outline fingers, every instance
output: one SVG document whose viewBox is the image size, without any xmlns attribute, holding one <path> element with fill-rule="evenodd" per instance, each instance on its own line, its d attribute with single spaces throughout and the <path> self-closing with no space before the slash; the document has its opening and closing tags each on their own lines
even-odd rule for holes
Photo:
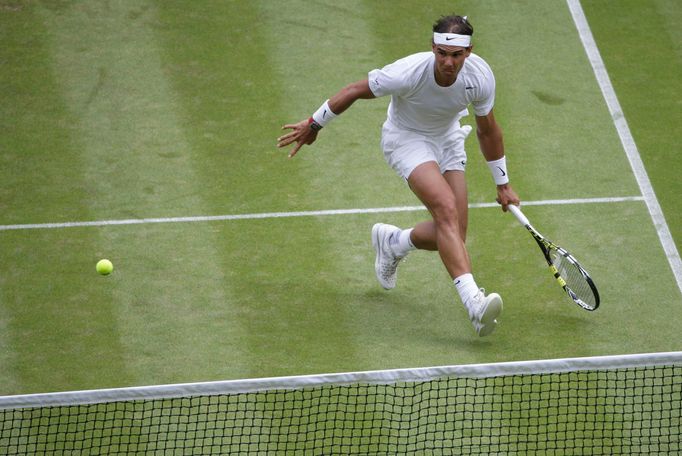
<svg viewBox="0 0 682 456">
<path fill-rule="evenodd" d="M 496 201 L 497 203 L 501 205 L 503 212 L 507 212 L 508 211 L 508 207 L 507 207 L 509 203 L 505 201 L 503 204 L 502 200 L 498 197 L 497 196 Z"/>
<path fill-rule="evenodd" d="M 292 149 L 288 155 L 288 158 L 291 158 L 296 155 L 297 152 L 299 151 L 303 144 L 303 142 L 298 142 L 294 148 Z"/>
<path fill-rule="evenodd" d="M 281 148 L 286 146 L 294 142 L 295 138 L 296 137 L 284 136 L 277 139 L 277 147 Z"/>
<path fill-rule="evenodd" d="M 280 148 L 288 146 L 294 143 L 297 143 L 295 145 L 288 155 L 289 158 L 295 156 L 304 144 L 312 144 L 316 138 L 316 133 L 309 129 L 307 120 L 292 124 L 286 124 L 282 126 L 282 130 L 293 130 L 277 138 L 277 147 Z"/>
<path fill-rule="evenodd" d="M 305 131 L 301 128 L 302 122 L 294 124 L 286 124 L 282 126 L 281 130 L 293 130 L 277 138 L 278 143 L 277 146 L 281 148 L 287 146 L 295 141 L 299 141 Z"/>
<path fill-rule="evenodd" d="M 510 188 L 512 187 L 508 187 L 502 190 L 498 188 L 498 195 L 496 201 L 501 205 L 504 212 L 508 212 L 508 206 L 511 204 L 518 206 L 520 206 L 520 200 L 516 193 Z"/>
<path fill-rule="evenodd" d="M 288 133 L 277 138 L 278 143 L 278 147 L 283 147 L 291 143 L 296 140 L 296 138 L 299 134 L 299 132 L 295 131 L 293 131 Z M 290 125 L 286 125 L 281 128 L 283 129 L 290 128 L 294 128 Z"/>
<path fill-rule="evenodd" d="M 295 142 L 298 143 L 289 155 L 290 157 L 296 154 L 296 153 L 305 142 L 303 138 L 300 137 L 300 133 L 296 132 L 293 132 L 286 135 L 279 137 L 278 140 L 277 147 L 280 148 L 285 147 Z"/>
<path fill-rule="evenodd" d="M 518 206 L 520 206 L 520 200 L 516 193 L 513 193 L 507 197 L 506 205 L 512 204 Z"/>
</svg>

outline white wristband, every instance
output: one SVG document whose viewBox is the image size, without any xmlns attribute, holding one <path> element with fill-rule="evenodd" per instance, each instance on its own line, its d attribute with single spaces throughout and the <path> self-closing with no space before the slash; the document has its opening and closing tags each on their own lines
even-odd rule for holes
<svg viewBox="0 0 682 456">
<path fill-rule="evenodd" d="M 503 185 L 508 183 L 509 179 L 506 164 L 506 157 L 504 156 L 498 160 L 488 161 L 487 163 L 489 167 L 496 185 Z"/>
<path fill-rule="evenodd" d="M 330 100 L 326 100 L 318 109 L 312 116 L 313 120 L 322 127 L 326 126 L 330 122 L 338 116 L 330 109 L 328 102 Z"/>
</svg>

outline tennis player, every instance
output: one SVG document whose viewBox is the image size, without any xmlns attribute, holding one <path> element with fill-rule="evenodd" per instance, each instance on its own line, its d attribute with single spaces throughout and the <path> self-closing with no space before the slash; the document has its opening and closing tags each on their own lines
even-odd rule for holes
<svg viewBox="0 0 682 456">
<path fill-rule="evenodd" d="M 382 68 L 370 71 L 367 78 L 348 85 L 323 103 L 309 118 L 281 128 L 291 131 L 278 138 L 278 148 L 295 143 L 289 154 L 292 158 L 304 144 L 312 145 L 321 129 L 346 110 L 357 100 L 391 96 L 387 117 L 382 129 L 381 143 L 386 161 L 403 178 L 429 211 L 432 218 L 407 229 L 381 223 L 374 224 L 371 233 L 372 244 L 376 252 L 375 269 L 378 281 L 386 289 L 395 288 L 398 263 L 414 249 L 438 251 L 444 265 L 452 279 L 477 334 L 485 336 L 493 332 L 503 308 L 503 301 L 497 292 L 488 294 L 476 284 L 465 244 L 468 219 L 468 200 L 465 172 L 466 161 L 465 140 L 473 127 L 460 124 L 460 119 L 468 114 L 468 106 L 473 108 L 479 144 L 497 187 L 497 200 L 505 212 L 508 204 L 519 204 L 519 199 L 510 185 L 504 150 L 502 132 L 494 116 L 495 80 L 489 65 L 472 51 L 473 28 L 465 16 L 443 16 L 434 24 L 431 51 L 410 55 Z"/>
</svg>

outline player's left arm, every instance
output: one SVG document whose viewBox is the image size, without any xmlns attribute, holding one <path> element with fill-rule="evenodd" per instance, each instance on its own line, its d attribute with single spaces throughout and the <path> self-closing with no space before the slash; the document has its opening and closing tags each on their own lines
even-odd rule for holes
<svg viewBox="0 0 682 456">
<path fill-rule="evenodd" d="M 506 163 L 502 131 L 494 116 L 492 108 L 489 113 L 483 116 L 476 116 L 477 134 L 478 139 L 481 150 L 490 168 L 497 185 L 497 202 L 501 204 L 504 211 L 506 211 L 509 204 L 520 205 L 520 200 L 510 184 Z"/>
<path fill-rule="evenodd" d="M 364 79 L 347 85 L 330 98 L 325 103 L 317 112 L 325 108 L 325 113 L 330 114 L 333 118 L 344 112 L 356 101 L 360 99 L 371 99 L 375 97 L 369 86 L 368 80 Z M 283 130 L 293 130 L 288 133 L 283 135 L 278 138 L 278 147 L 284 147 L 293 143 L 297 143 L 289 153 L 289 158 L 293 157 L 303 145 L 311 145 L 316 139 L 319 131 L 323 125 L 316 122 L 313 120 L 314 115 L 295 124 L 287 124 L 282 127 Z"/>
</svg>

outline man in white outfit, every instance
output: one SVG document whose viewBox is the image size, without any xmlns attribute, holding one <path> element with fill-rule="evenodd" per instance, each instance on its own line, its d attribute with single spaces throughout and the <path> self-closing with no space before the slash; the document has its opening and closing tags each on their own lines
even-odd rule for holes
<svg viewBox="0 0 682 456">
<path fill-rule="evenodd" d="M 387 118 L 383 126 L 381 142 L 387 162 L 401 176 L 430 212 L 432 219 L 403 230 L 392 225 L 377 223 L 372 229 L 372 243 L 376 251 L 375 270 L 380 284 L 386 289 L 395 288 L 399 261 L 414 249 L 437 251 L 453 281 L 477 334 L 484 337 L 494 331 L 503 306 L 501 297 L 496 293 L 486 294 L 476 283 L 471 272 L 471 264 L 465 245 L 468 216 L 468 199 L 465 175 L 466 155 L 463 144 L 472 127 L 460 125 L 460 119 L 468 114 L 468 105 L 472 106 L 475 116 L 477 137 L 483 154 L 488 163 L 497 188 L 497 199 L 505 212 L 509 204 L 519 204 L 519 198 L 509 184 L 501 130 L 494 117 L 495 80 L 491 69 L 483 59 L 472 52 L 473 28 L 466 17 L 453 15 L 440 18 L 434 25 L 431 51 L 410 55 L 382 68 L 369 71 L 368 78 L 350 84 L 326 101 L 310 118 L 282 127 L 293 130 L 278 138 L 278 146 L 283 147 L 296 142 L 288 157 L 293 157 L 304 144 L 313 144 L 320 130 L 359 99 L 369 99 L 391 95 Z"/>
</svg>

